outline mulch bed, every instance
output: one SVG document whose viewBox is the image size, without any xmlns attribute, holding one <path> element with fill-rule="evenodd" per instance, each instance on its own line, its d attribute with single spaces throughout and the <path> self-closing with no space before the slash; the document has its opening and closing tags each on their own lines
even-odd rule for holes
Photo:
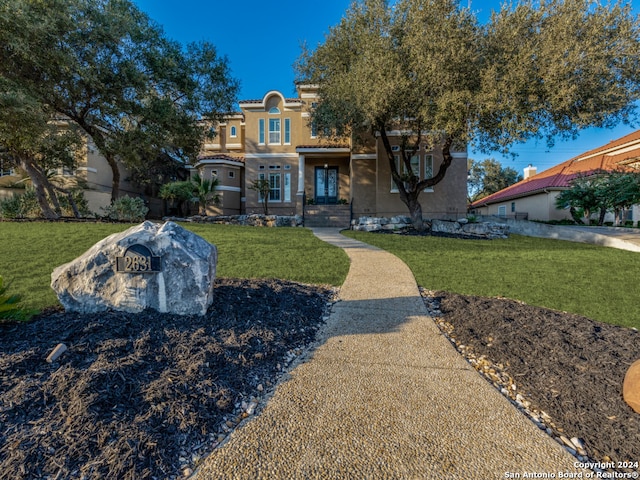
<svg viewBox="0 0 640 480">
<path fill-rule="evenodd" d="M 622 386 L 625 374 L 631 364 L 640 357 L 640 335 L 637 330 L 601 323 L 581 316 L 528 305 L 512 300 L 459 295 L 437 291 L 435 296 L 439 301 L 443 319 L 453 327 L 451 334 L 458 345 L 469 346 L 476 357 L 484 355 L 494 364 L 502 364 L 505 370 L 516 382 L 518 389 L 532 404 L 532 408 L 546 412 L 560 431 L 553 434 L 582 438 L 589 457 L 595 461 L 640 462 L 640 414 L 634 412 L 622 399 Z"/>
<path fill-rule="evenodd" d="M 185 317 L 147 312 L 135 315 L 116 313 L 81 315 L 52 311 L 25 325 L 0 325 L 0 479 L 79 478 L 157 479 L 178 478 L 217 445 L 221 434 L 233 426 L 241 404 L 265 395 L 285 371 L 288 361 L 314 340 L 332 296 L 330 288 L 301 285 L 285 281 L 217 279 L 216 302 L 206 317 Z M 640 356 L 640 338 L 634 330 L 599 323 L 580 316 L 530 306 L 510 300 L 436 293 L 443 317 L 452 327 L 452 337 L 497 364 L 501 364 L 518 385 L 518 389 L 537 408 L 546 412 L 566 436 L 583 438 L 590 458 L 597 460 L 640 461 L 640 418 L 622 401 L 621 386 L 627 367 Z M 64 342 L 70 349 L 54 364 L 44 360 L 58 342 Z"/>
<path fill-rule="evenodd" d="M 217 279 L 215 289 L 215 303 L 206 316 L 179 316 L 147 311 L 135 315 L 115 312 L 87 315 L 51 311 L 27 324 L 0 324 L 0 479 L 163 479 L 180 477 L 215 445 L 242 403 L 266 393 L 282 374 L 297 349 L 304 348 L 314 340 L 332 293 L 328 287 L 302 285 L 278 280 L 249 280 Z M 60 341 L 70 348 L 56 363 L 46 363 L 45 358 Z"/>
</svg>

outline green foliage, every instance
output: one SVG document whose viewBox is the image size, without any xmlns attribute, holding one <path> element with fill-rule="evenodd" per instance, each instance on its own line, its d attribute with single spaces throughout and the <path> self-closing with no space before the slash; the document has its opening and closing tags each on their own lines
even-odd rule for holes
<svg viewBox="0 0 640 480">
<path fill-rule="evenodd" d="M 254 179 L 249 187 L 251 189 L 258 192 L 263 206 L 263 211 L 264 215 L 268 215 L 268 205 L 271 185 L 269 179 L 262 179 Z M 306 203 L 311 204 L 309 201 Z"/>
<path fill-rule="evenodd" d="M 0 275 L 0 322 L 13 320 L 20 321 L 28 319 L 31 313 L 23 309 L 20 304 L 21 300 L 21 296 L 16 294 L 8 294 L 8 285 L 4 285 L 3 277 Z"/>
<path fill-rule="evenodd" d="M 34 218 L 42 217 L 42 211 L 36 198 L 35 190 L 31 187 L 27 187 L 23 194 L 13 194 L 9 199 L 0 200 L 0 218 L 11 219 Z M 84 217 L 88 217 L 92 215 L 82 189 L 75 189 L 70 192 L 80 214 Z M 60 195 L 58 199 L 61 209 L 62 215 L 72 217 L 74 214 L 71 204 L 67 195 Z"/>
<path fill-rule="evenodd" d="M 561 192 L 556 198 L 556 208 L 560 209 L 564 208 L 581 209 L 584 213 L 584 223 L 588 224 L 591 214 L 597 210 L 601 212 L 597 224 L 602 225 L 605 213 L 610 210 L 615 213 L 618 220 L 622 211 L 629 208 L 640 201 L 640 174 L 634 172 L 614 171 L 607 172 L 599 171 L 578 177 L 573 180 L 569 189 Z M 573 211 L 572 215 L 577 221 L 581 221 Z"/>
<path fill-rule="evenodd" d="M 89 208 L 87 199 L 84 194 L 84 190 L 80 188 L 76 188 L 69 191 L 82 217 L 90 217 L 94 215 Z M 68 195 L 59 195 L 59 200 L 63 215 L 66 216 L 74 216 L 74 214 Z"/>
<path fill-rule="evenodd" d="M 193 198 L 194 186 L 191 181 L 176 181 L 168 183 L 162 185 L 159 191 L 159 197 L 166 200 L 181 202 L 185 201 L 189 201 Z"/>
<path fill-rule="evenodd" d="M 0 44 L 8 48 L 0 48 L 0 79 L 6 80 L 7 91 L 20 93 L 34 104 L 33 112 L 44 112 L 38 119 L 51 119 L 50 113 L 64 116 L 92 139 L 97 148 L 105 157 L 113 172 L 112 199 L 118 197 L 119 175 L 116 159 L 122 161 L 132 173 L 133 180 L 144 185 L 161 184 L 188 160 L 195 159 L 210 127 L 200 120 L 217 122 L 232 109 L 238 89 L 238 82 L 231 78 L 227 59 L 218 55 L 215 47 L 207 42 L 190 44 L 185 47 L 167 38 L 162 29 L 128 0 L 46 0 L 35 2 L 20 0 L 6 0 L 0 3 Z M 33 137 L 27 116 L 16 111 L 18 133 L 26 132 Z"/>
<path fill-rule="evenodd" d="M 0 218 L 10 219 L 33 218 L 41 216 L 42 213 L 36 199 L 35 193 L 32 188 L 26 188 L 24 194 L 13 194 L 9 199 L 0 200 Z"/>
<path fill-rule="evenodd" d="M 557 240 L 511 235 L 508 240 L 474 241 L 437 237 L 412 237 L 348 231 L 346 235 L 384 249 L 398 256 L 411 268 L 419 285 L 432 290 L 442 290 L 468 295 L 511 298 L 530 304 L 583 315 L 592 319 L 623 326 L 640 328 L 640 305 L 637 301 L 637 285 L 628 278 L 640 269 L 640 257 L 637 253 L 598 246 Z"/>
<path fill-rule="evenodd" d="M 499 191 L 522 180 L 522 178 L 517 171 L 510 167 L 503 167 L 500 162 L 493 159 L 486 159 L 480 162 L 468 159 L 468 179 L 467 186 L 469 202 L 473 202 Z"/>
<path fill-rule="evenodd" d="M 102 209 L 105 211 L 105 217 L 114 220 L 128 222 L 140 222 L 144 221 L 145 217 L 149 210 L 146 206 L 143 199 L 138 197 L 130 197 L 126 195 L 119 198 L 107 207 Z"/>
<path fill-rule="evenodd" d="M 349 268 L 349 261 L 344 251 L 319 240 L 306 228 L 260 228 L 225 225 L 202 225 L 189 223 L 182 225 L 218 247 L 218 276 L 240 278 L 277 278 L 306 283 L 340 285 L 344 280 Z M 56 295 L 50 287 L 51 273 L 54 268 L 77 257 L 105 237 L 129 228 L 131 224 L 117 223 L 9 222 L 0 225 L 0 271 L 8 278 L 12 278 L 12 287 L 16 293 L 22 296 L 25 308 L 36 309 L 57 305 Z"/>
<path fill-rule="evenodd" d="M 510 145 L 532 139 L 546 139 L 551 144 L 556 137 L 574 137 L 581 129 L 591 126 L 608 127 L 633 119 L 634 103 L 640 96 L 640 63 L 635 60 L 640 52 L 640 26 L 630 7 L 587 0 L 503 3 L 501 10 L 484 25 L 480 24 L 474 12 L 456 0 L 356 0 L 338 25 L 334 26 L 315 50 L 304 50 L 296 66 L 298 81 L 318 85 L 320 99 L 309 120 L 316 123 L 319 132 L 335 132 L 339 126 L 355 137 L 377 132 L 384 144 L 393 178 L 414 220 L 419 213 L 416 203 L 420 192 L 442 180 L 449 166 L 448 149 L 470 144 L 481 152 L 501 151 L 508 154 Z M 442 146 L 444 159 L 431 178 L 402 177 L 402 171 L 411 172 L 410 158 L 422 143 Z M 405 168 L 397 169 L 386 131 L 401 131 L 401 160 Z"/>
<path fill-rule="evenodd" d="M 219 185 L 219 181 L 218 178 L 207 179 L 200 177 L 197 173 L 191 179 L 192 184 L 195 197 L 199 204 L 200 211 L 200 215 L 205 216 L 207 212 L 207 207 L 212 203 L 219 204 L 220 200 L 220 196 L 216 192 Z"/>
</svg>

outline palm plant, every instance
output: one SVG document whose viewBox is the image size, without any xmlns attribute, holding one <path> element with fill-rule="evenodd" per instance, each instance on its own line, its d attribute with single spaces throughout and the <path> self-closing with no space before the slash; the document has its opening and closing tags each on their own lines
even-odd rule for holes
<svg viewBox="0 0 640 480">
<path fill-rule="evenodd" d="M 205 179 L 201 177 L 197 173 L 192 176 L 191 181 L 194 186 L 194 200 L 198 200 L 200 212 L 201 217 L 206 215 L 207 208 L 211 203 L 218 204 L 220 203 L 220 196 L 216 192 L 219 185 L 219 181 L 217 177 L 213 177 L 212 179 Z"/>
</svg>

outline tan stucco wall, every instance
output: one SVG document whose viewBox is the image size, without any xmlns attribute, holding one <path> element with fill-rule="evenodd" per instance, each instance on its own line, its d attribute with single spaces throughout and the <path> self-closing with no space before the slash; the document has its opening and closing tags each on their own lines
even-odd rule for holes
<svg viewBox="0 0 640 480">
<path fill-rule="evenodd" d="M 483 206 L 475 209 L 478 214 L 485 215 L 492 215 L 499 216 L 499 207 L 504 206 L 506 211 L 507 218 L 515 217 L 512 209 L 512 203 L 515 203 L 515 213 L 521 214 L 528 213 L 527 219 L 531 220 L 548 221 L 553 220 L 572 219 L 569 210 L 555 209 L 555 200 L 560 191 L 551 191 L 549 192 L 543 192 L 526 197 L 509 200 L 487 206 Z"/>
<path fill-rule="evenodd" d="M 351 163 L 351 193 L 354 219 L 360 216 L 371 216 L 375 214 L 376 208 L 376 159 L 353 159 Z"/>
<path fill-rule="evenodd" d="M 467 211 L 466 200 L 467 162 L 466 158 L 454 158 L 446 173 L 445 178 L 433 187 L 433 191 L 425 191 L 421 193 L 419 199 L 423 212 L 423 217 L 427 219 L 438 218 L 457 218 L 465 216 Z M 376 204 L 377 216 L 408 215 L 408 207 L 400 200 L 399 193 L 391 192 L 391 171 L 386 153 L 380 142 L 377 164 L 377 189 Z M 425 155 L 433 155 L 433 173 L 436 174 L 442 162 L 442 154 L 441 150 L 427 151 L 423 148 L 420 152 L 420 169 L 424 172 Z"/>
<path fill-rule="evenodd" d="M 259 178 L 260 173 L 265 174 L 265 178 L 268 178 L 269 173 L 279 173 L 281 177 L 281 202 L 270 201 L 268 206 L 270 214 L 281 215 L 294 215 L 296 212 L 296 206 L 297 198 L 296 194 L 298 187 L 298 161 L 297 156 L 274 156 L 276 157 L 259 158 L 255 158 L 245 163 L 245 189 L 246 205 L 245 209 L 247 214 L 258 213 L 263 213 L 263 209 L 262 205 L 258 200 L 258 192 L 249 188 L 253 181 Z M 285 176 L 289 173 L 290 185 L 290 201 L 285 201 Z M 270 166 L 275 167 L 281 167 L 277 169 L 269 169 Z M 260 169 L 261 166 L 265 168 Z"/>
</svg>

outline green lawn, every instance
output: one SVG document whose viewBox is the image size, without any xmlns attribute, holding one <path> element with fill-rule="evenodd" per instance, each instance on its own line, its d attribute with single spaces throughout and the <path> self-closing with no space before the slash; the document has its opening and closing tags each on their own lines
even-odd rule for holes
<svg viewBox="0 0 640 480">
<path fill-rule="evenodd" d="M 348 236 L 377 246 L 393 253 L 407 263 L 413 272 L 419 285 L 429 289 L 442 290 L 463 294 L 518 299 L 528 304 L 581 314 L 593 319 L 624 326 L 640 328 L 640 302 L 638 296 L 640 281 L 640 254 L 631 252 L 585 244 L 512 235 L 508 240 L 474 241 L 435 237 L 415 237 L 356 232 L 347 232 Z"/>
<path fill-rule="evenodd" d="M 348 258 L 344 252 L 317 239 L 309 230 L 298 228 L 266 228 L 212 225 L 183 224 L 188 228 L 218 247 L 218 276 L 248 278 L 279 278 L 305 283 L 339 285 L 343 283 L 349 268 Z M 54 268 L 73 259 L 83 253 L 94 244 L 110 234 L 122 231 L 131 226 L 124 224 L 76 223 L 23 223 L 1 222 L 0 227 L 0 274 L 10 286 L 9 293 L 22 294 L 24 306 L 31 309 L 38 309 L 57 304 L 57 299 L 50 285 L 50 275 Z"/>
</svg>

